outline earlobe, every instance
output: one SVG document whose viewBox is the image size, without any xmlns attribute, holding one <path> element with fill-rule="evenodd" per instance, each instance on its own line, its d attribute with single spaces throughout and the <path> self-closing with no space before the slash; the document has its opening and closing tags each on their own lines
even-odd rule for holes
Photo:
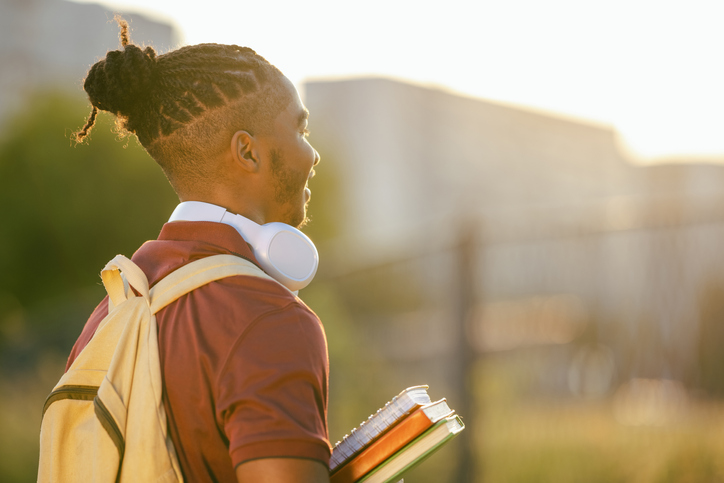
<svg viewBox="0 0 724 483">
<path fill-rule="evenodd" d="M 246 131 L 238 131 L 232 136 L 231 145 L 231 150 L 232 156 L 235 162 L 240 164 L 242 168 L 250 172 L 257 172 L 259 169 L 259 160 L 256 151 L 256 140 L 251 134 Z"/>
</svg>

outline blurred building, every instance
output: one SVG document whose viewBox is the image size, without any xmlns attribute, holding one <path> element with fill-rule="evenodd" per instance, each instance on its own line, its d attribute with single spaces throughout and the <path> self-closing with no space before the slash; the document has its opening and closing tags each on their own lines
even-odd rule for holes
<svg viewBox="0 0 724 483">
<path fill-rule="evenodd" d="M 474 271 L 477 320 L 483 340 L 472 343 L 481 351 L 503 350 L 524 346 L 572 342 L 577 329 L 590 334 L 592 348 L 601 341 L 613 347 L 619 377 L 666 377 L 691 380 L 699 355 L 702 293 L 724 281 L 724 258 L 718 254 L 724 243 L 724 165 L 679 163 L 644 167 L 629 163 L 619 146 L 615 132 L 610 128 L 386 79 L 371 78 L 336 81 L 316 81 L 305 84 L 305 103 L 310 110 L 313 141 L 333 170 L 337 174 L 344 211 L 334 264 L 340 272 L 405 259 L 418 279 L 428 280 L 426 304 L 415 317 L 401 317 L 399 323 L 415 329 L 418 349 L 405 348 L 410 358 L 422 358 L 437 346 L 439 354 L 453 354 L 457 335 L 447 329 L 454 321 L 457 277 L 449 250 L 467 225 L 478 235 Z M 575 316 L 545 316 L 552 310 Z M 394 320 L 380 324 L 394 332 Z M 560 326 L 563 319 L 580 328 Z M 391 347 L 400 341 L 391 337 Z"/>
<path fill-rule="evenodd" d="M 72 91 L 82 95 L 82 82 L 90 66 L 105 55 L 107 51 L 119 48 L 118 25 L 113 21 L 114 13 L 99 5 L 75 3 L 63 0 L 3 0 L 0 4 L 0 104 L 0 123 L 10 113 L 22 107 L 24 98 L 39 88 Z M 159 51 L 165 51 L 175 47 L 181 42 L 180 33 L 174 26 L 151 20 L 139 15 L 123 14 L 131 28 L 131 38 L 135 43 L 152 45 Z"/>
</svg>

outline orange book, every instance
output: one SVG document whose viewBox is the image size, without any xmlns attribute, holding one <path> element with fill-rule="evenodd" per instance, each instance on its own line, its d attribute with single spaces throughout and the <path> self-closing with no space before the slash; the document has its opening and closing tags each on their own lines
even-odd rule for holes
<svg viewBox="0 0 724 483">
<path fill-rule="evenodd" d="M 354 483 L 388 459 L 438 422 L 454 412 L 448 406 L 444 399 L 421 407 L 400 421 L 358 454 L 333 472 L 330 478 L 330 483 Z"/>
</svg>

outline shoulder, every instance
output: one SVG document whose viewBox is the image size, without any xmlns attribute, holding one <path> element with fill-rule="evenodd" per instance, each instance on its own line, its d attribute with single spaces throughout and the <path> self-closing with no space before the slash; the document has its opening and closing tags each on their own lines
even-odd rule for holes
<svg viewBox="0 0 724 483">
<path fill-rule="evenodd" d="M 326 336 L 321 321 L 316 314 L 299 299 L 285 289 L 280 289 L 287 293 L 268 295 L 269 299 L 260 300 L 257 307 L 261 309 L 239 335 L 231 349 L 230 360 L 239 357 L 247 358 L 253 354 L 260 359 L 280 362 L 286 360 L 292 361 L 296 364 L 311 366 L 327 365 L 327 347 Z M 263 350 L 257 351 L 262 346 Z"/>
<path fill-rule="evenodd" d="M 192 294 L 192 298 L 195 303 L 207 304 L 217 318 L 230 317 L 238 321 L 241 313 L 250 325 L 259 319 L 298 319 L 318 322 L 318 318 L 315 313 L 294 294 L 277 282 L 265 278 L 241 275 L 229 277 L 210 283 L 195 290 Z"/>
<path fill-rule="evenodd" d="M 178 344 L 189 338 L 204 344 L 207 349 L 212 349 L 222 359 L 217 362 L 223 365 L 223 360 L 240 356 L 247 358 L 254 356 L 259 357 L 274 353 L 276 348 L 301 356 L 300 351 L 310 351 L 315 354 L 326 351 L 326 339 L 321 322 L 315 313 L 297 297 L 277 282 L 263 278 L 250 276 L 232 276 L 202 286 L 171 304 L 157 314 L 161 338 L 164 344 Z M 266 347 L 262 354 L 255 349 L 260 343 Z M 293 352 L 288 348 L 296 341 Z"/>
<path fill-rule="evenodd" d="M 277 287 L 262 290 L 257 284 L 252 291 L 248 285 L 251 281 L 240 278 L 225 280 L 215 289 L 227 292 L 225 296 L 236 294 L 233 305 L 254 305 L 253 316 L 243 321 L 227 318 L 227 322 L 234 324 L 238 329 L 236 338 L 229 342 L 227 355 L 220 372 L 221 378 L 230 378 L 235 379 L 259 371 L 264 372 L 272 367 L 279 371 L 299 374 L 305 372 L 315 378 L 325 378 L 328 371 L 328 351 L 325 331 L 318 316 L 296 296 L 275 282 L 264 281 Z M 233 387 L 235 384 L 220 384 L 220 387 Z M 224 317 L 236 309 L 230 308 Z"/>
</svg>

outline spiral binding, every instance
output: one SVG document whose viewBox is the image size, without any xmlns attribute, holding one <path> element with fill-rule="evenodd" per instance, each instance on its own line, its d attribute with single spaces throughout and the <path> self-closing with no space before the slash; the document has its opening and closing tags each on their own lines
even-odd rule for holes
<svg viewBox="0 0 724 483">
<path fill-rule="evenodd" d="M 332 471 L 356 454 L 386 430 L 396 421 L 407 414 L 418 405 L 430 404 L 431 400 L 427 393 L 428 385 L 421 385 L 407 388 L 371 415 L 356 428 L 352 429 L 349 434 L 345 435 L 342 440 L 336 443 L 330 460 L 330 470 Z"/>
</svg>

